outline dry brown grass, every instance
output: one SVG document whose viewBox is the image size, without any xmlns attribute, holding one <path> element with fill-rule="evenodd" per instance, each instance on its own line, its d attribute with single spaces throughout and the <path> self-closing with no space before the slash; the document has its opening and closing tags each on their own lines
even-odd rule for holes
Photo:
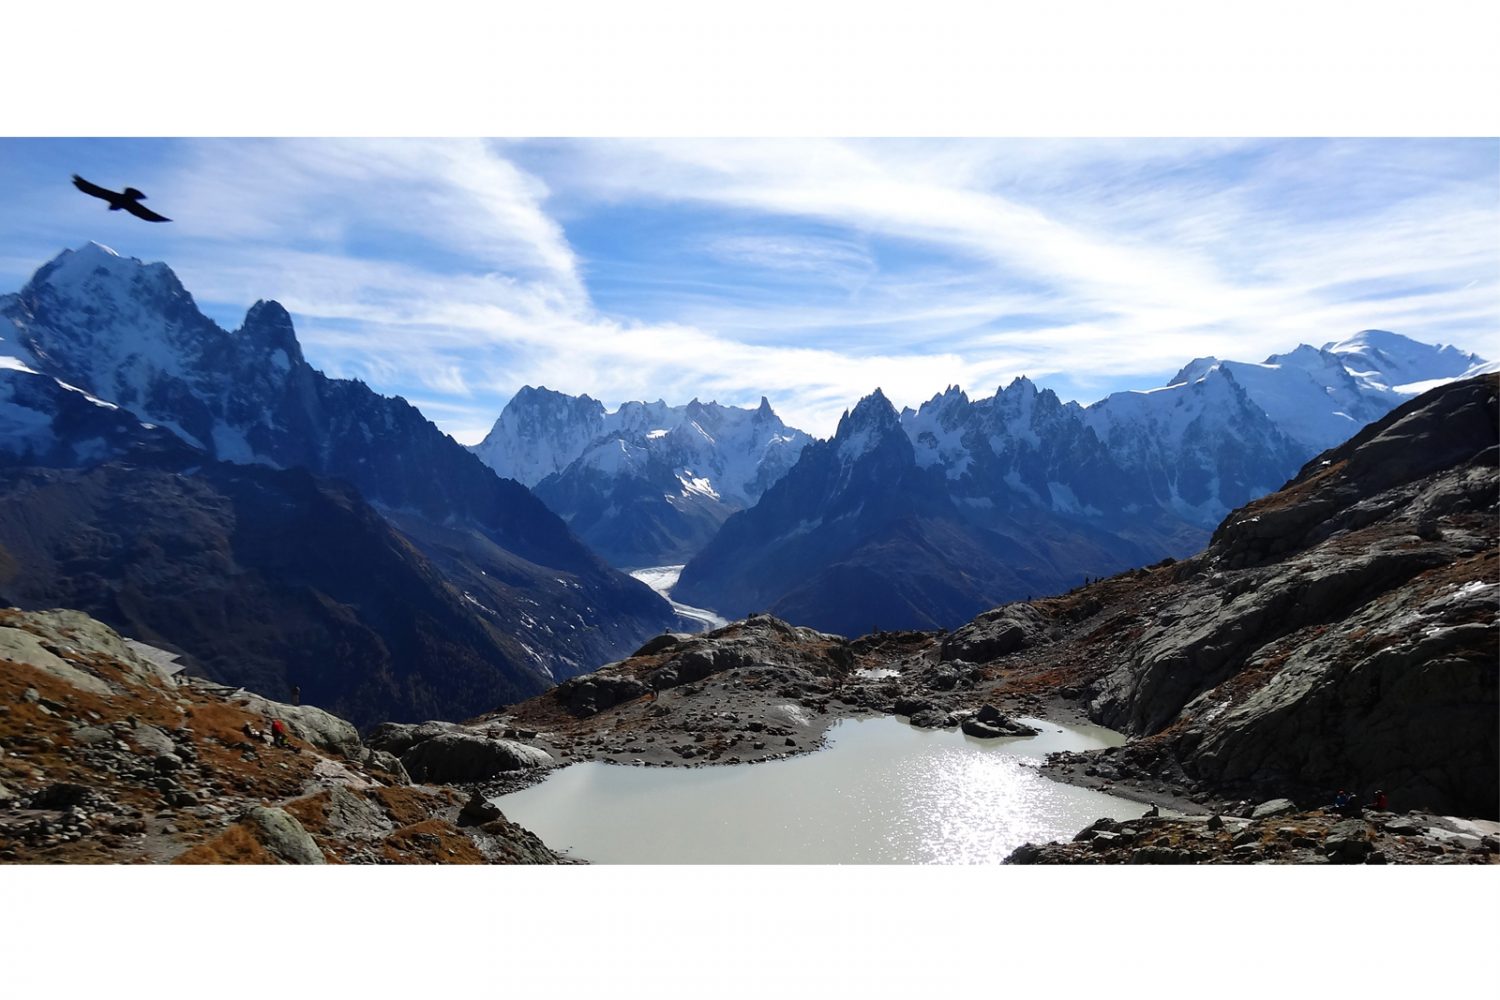
<svg viewBox="0 0 1500 1000">
<path fill-rule="evenodd" d="M 382 846 L 382 851 L 389 860 L 403 863 L 484 864 L 487 860 L 470 838 L 446 821 L 430 818 L 397 830 L 388 836 Z"/>
<path fill-rule="evenodd" d="M 388 818 L 399 827 L 409 826 L 430 818 L 435 808 L 442 804 L 443 800 L 433 793 L 410 787 L 379 787 L 371 790 L 371 794 L 383 808 Z M 451 793 L 445 797 L 452 803 Z"/>
<path fill-rule="evenodd" d="M 182 853 L 171 863 L 194 865 L 230 864 L 279 864 L 279 860 L 262 846 L 245 824 L 238 823 L 229 827 L 217 836 Z"/>
</svg>

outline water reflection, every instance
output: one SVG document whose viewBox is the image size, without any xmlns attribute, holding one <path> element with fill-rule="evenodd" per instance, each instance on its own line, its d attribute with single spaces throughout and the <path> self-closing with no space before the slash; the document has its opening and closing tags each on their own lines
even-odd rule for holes
<svg viewBox="0 0 1500 1000">
<path fill-rule="evenodd" d="M 891 717 L 841 721 L 830 734 L 830 747 L 812 754 L 763 764 L 691 769 L 634 767 L 589 763 L 567 767 L 542 784 L 496 799 L 508 818 L 533 830 L 551 846 L 598 863 L 995 863 L 1023 842 L 1066 838 L 1100 816 L 1135 819 L 1146 810 L 1142 804 L 1044 779 L 1030 764 L 1052 751 L 1090 749 L 1122 743 L 1121 737 L 1106 730 L 1027 720 L 1044 731 L 1035 738 L 981 741 L 953 731 L 919 730 Z"/>
</svg>

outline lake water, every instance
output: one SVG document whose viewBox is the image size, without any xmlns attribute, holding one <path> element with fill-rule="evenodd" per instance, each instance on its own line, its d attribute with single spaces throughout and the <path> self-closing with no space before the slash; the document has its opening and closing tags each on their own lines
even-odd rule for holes
<svg viewBox="0 0 1500 1000">
<path fill-rule="evenodd" d="M 1135 819 L 1145 812 L 1143 804 L 1045 779 L 1033 767 L 1048 751 L 1093 749 L 1123 743 L 1123 737 L 1107 730 L 1028 719 L 1043 734 L 1029 739 L 979 740 L 952 730 L 919 730 L 892 716 L 841 721 L 831 730 L 828 747 L 809 754 L 767 763 L 686 769 L 585 763 L 565 767 L 538 785 L 495 799 L 507 817 L 538 834 L 551 847 L 596 863 L 654 864 L 791 863 L 996 864 L 1021 843 L 1067 839 L 1098 818 Z"/>
<path fill-rule="evenodd" d="M 728 620 L 709 610 L 686 605 L 671 599 L 671 589 L 675 586 L 684 565 L 671 565 L 629 570 L 631 576 L 645 583 L 660 595 L 668 600 L 678 615 L 699 625 L 699 631 L 711 631 L 728 624 Z"/>
</svg>

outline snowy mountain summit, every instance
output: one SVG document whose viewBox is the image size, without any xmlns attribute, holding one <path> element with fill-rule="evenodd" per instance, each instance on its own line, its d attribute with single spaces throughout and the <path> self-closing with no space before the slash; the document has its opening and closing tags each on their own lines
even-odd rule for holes
<svg viewBox="0 0 1500 1000">
<path fill-rule="evenodd" d="M 792 466 L 810 436 L 783 423 L 763 396 L 757 408 L 742 408 L 695 400 L 674 407 L 664 402 L 626 402 L 613 412 L 587 395 L 572 396 L 542 387 L 526 386 L 516 393 L 474 453 L 499 474 L 528 485 L 598 551 L 617 566 L 646 566 L 681 562 L 702 546 L 729 514 L 751 505 Z"/>
</svg>

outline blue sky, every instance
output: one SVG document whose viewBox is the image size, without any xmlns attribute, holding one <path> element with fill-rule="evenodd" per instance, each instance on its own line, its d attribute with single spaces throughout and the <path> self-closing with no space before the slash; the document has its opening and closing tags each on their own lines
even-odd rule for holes
<svg viewBox="0 0 1500 1000">
<path fill-rule="evenodd" d="M 764 393 L 788 422 L 826 436 L 843 409 L 879 385 L 897 405 L 915 405 L 953 383 L 984 396 L 1021 373 L 1085 404 L 1117 389 L 1158 385 L 1194 356 L 1250 359 L 1379 327 L 1500 357 L 1500 145 L 1496 140 L 444 140 L 0 139 L 0 290 L 13 291 L 58 250 L 96 240 L 126 255 L 168 262 L 207 313 L 232 330 L 257 298 L 276 298 L 292 312 L 309 361 L 332 375 L 362 378 L 381 392 L 404 395 L 462 442 L 478 441 L 517 387 L 539 384 L 604 400 L 705 398 L 752 406 Z M 72 172 L 109 187 L 137 186 L 173 224 L 149 226 L 77 193 L 67 181 Z"/>
</svg>

